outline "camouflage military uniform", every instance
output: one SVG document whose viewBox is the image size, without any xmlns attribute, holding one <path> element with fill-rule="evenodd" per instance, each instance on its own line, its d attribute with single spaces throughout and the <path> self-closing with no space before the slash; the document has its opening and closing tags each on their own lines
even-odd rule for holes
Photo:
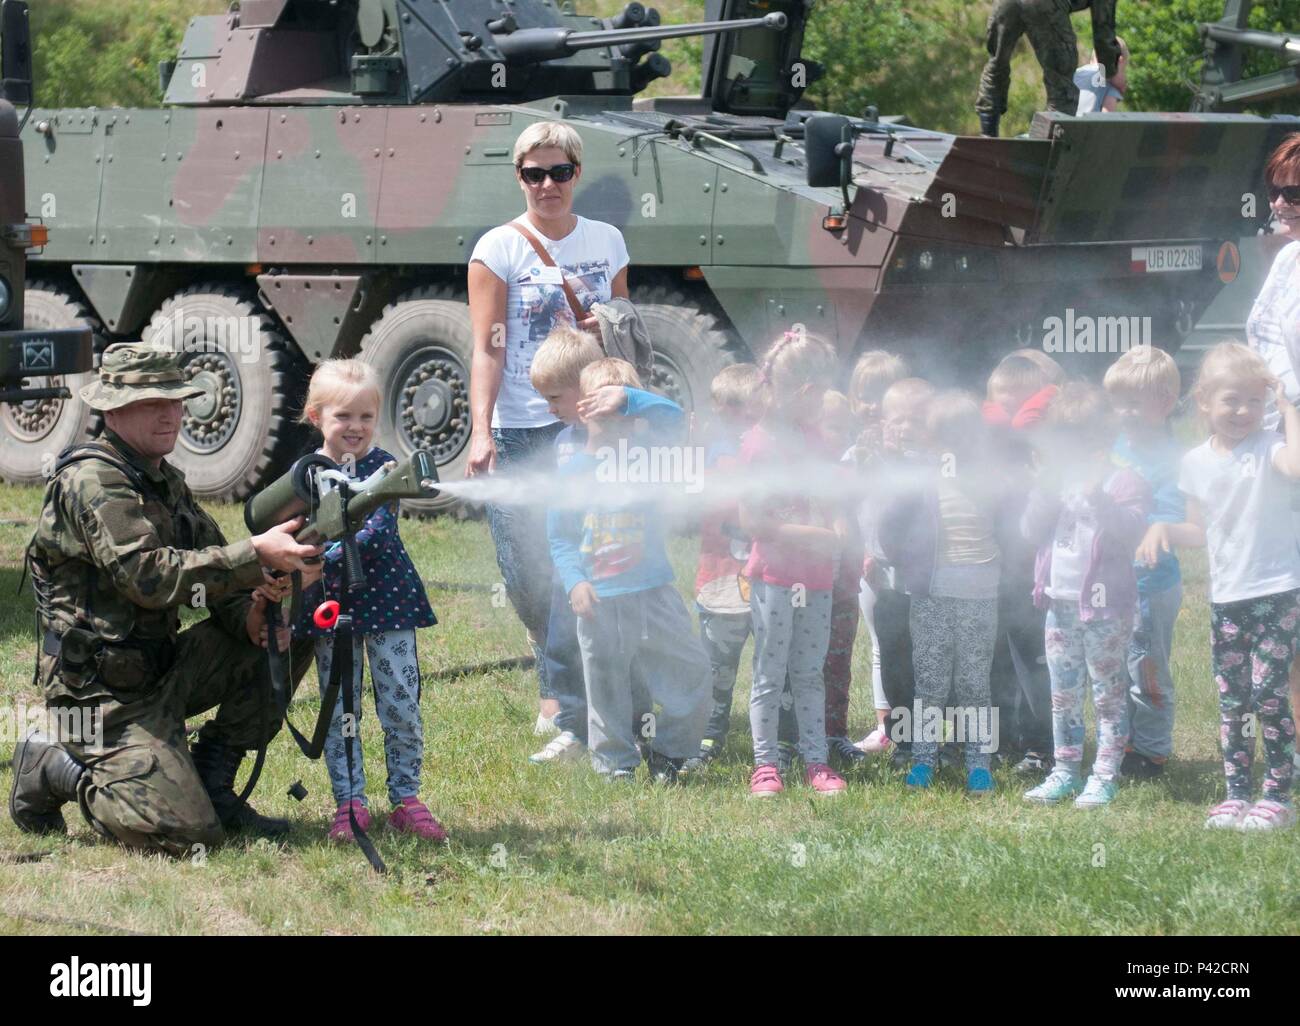
<svg viewBox="0 0 1300 1026">
<path fill-rule="evenodd" d="M 988 20 L 986 42 L 989 58 L 982 73 L 976 110 L 981 116 L 995 119 L 1006 112 L 1012 54 L 1022 35 L 1027 35 L 1042 68 L 1049 110 L 1075 114 L 1079 91 L 1072 78 L 1078 64 L 1077 40 L 1070 19 L 1071 13 L 1091 6 L 1094 46 L 1108 77 L 1115 75 L 1118 66 L 1119 50 L 1115 35 L 1115 0 L 998 0 Z"/>
<path fill-rule="evenodd" d="M 216 717 L 202 727 L 198 744 L 220 751 L 238 751 L 235 760 L 273 735 L 280 725 L 268 702 L 269 675 L 266 652 L 249 641 L 246 625 L 252 589 L 264 580 L 250 539 L 228 545 L 216 523 L 197 505 L 180 472 L 164 461 L 157 470 L 111 431 L 105 431 L 99 456 L 67 465 L 50 480 L 29 554 L 43 640 L 37 672 L 48 705 L 93 704 L 101 718 L 98 743 L 64 739 L 64 749 L 86 767 L 76 785 L 77 802 L 93 828 L 128 845 L 183 854 L 197 844 L 210 845 L 223 839 L 222 821 L 186 744 L 184 719 L 219 705 Z M 75 626 L 90 629 L 103 646 L 94 664 L 81 675 L 61 670 L 57 653 L 66 631 Z M 181 632 L 178 612 L 182 605 L 206 606 L 211 616 Z M 135 470 L 135 478 L 112 464 L 114 459 Z"/>
</svg>

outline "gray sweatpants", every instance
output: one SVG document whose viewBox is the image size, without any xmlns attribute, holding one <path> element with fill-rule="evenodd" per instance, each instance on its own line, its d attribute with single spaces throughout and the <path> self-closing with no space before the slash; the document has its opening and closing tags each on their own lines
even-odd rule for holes
<svg viewBox="0 0 1300 1026">
<path fill-rule="evenodd" d="M 712 706 L 709 659 L 695 634 L 688 611 L 673 584 L 647 590 L 599 599 L 592 619 L 578 618 L 577 624 L 588 703 L 588 745 L 596 771 L 605 774 L 620 770 L 634 770 L 642 760 L 633 727 L 635 708 L 632 679 L 634 665 L 657 712 L 642 725 L 640 734 L 657 754 L 678 760 L 697 755 Z"/>
<path fill-rule="evenodd" d="M 827 745 L 825 729 L 825 691 L 823 669 L 830 640 L 832 593 L 829 589 L 800 591 L 755 580 L 751 582 L 751 608 L 755 641 L 750 713 L 755 765 L 778 765 L 779 715 L 781 697 L 788 674 L 799 733 L 799 751 L 806 765 L 827 763 Z"/>
</svg>

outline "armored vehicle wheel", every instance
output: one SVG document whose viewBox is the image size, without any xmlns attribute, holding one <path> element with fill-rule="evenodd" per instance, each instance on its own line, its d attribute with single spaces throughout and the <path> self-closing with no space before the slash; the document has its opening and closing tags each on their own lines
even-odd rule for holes
<svg viewBox="0 0 1300 1026">
<path fill-rule="evenodd" d="M 251 299 L 233 287 L 208 282 L 188 288 L 165 301 L 142 334 L 143 340 L 178 351 L 189 379 L 204 389 L 204 395 L 185 402 L 180 438 L 169 461 L 183 471 L 193 492 L 203 499 L 242 500 L 275 472 L 298 435 L 293 421 L 300 408 L 302 374 L 285 341 Z"/>
<path fill-rule="evenodd" d="M 470 433 L 469 378 L 473 345 L 469 308 L 463 292 L 444 286 L 422 286 L 405 293 L 387 306 L 362 340 L 360 358 L 376 368 L 383 398 L 377 436 L 378 444 L 399 458 L 421 448 L 434 454 L 441 480 L 463 479 Z M 422 515 L 465 510 L 454 497 L 442 495 L 432 500 L 404 500 L 401 507 L 406 514 Z"/>
<path fill-rule="evenodd" d="M 724 330 L 721 318 L 709 312 L 694 298 L 682 291 L 661 286 L 639 286 L 630 291 L 630 299 L 636 306 L 650 334 L 655 352 L 652 381 L 644 383 L 651 389 L 672 399 L 688 411 L 707 407 L 710 385 L 713 378 L 721 369 L 743 358 L 743 343 Z"/>
<path fill-rule="evenodd" d="M 29 380 L 28 384 L 38 387 L 66 385 L 73 394 L 70 400 L 50 399 L 0 405 L 0 478 L 12 484 L 36 484 L 42 482 L 54 459 L 63 448 L 88 436 L 98 423 L 98 418 L 77 396 L 78 389 L 94 378 L 94 371 L 82 374 Z M 56 285 L 45 282 L 33 282 L 25 288 L 25 328 L 67 328 L 85 324 L 98 333 L 100 325 L 86 307 Z M 96 350 L 102 349 L 102 339 L 96 336 Z"/>
</svg>

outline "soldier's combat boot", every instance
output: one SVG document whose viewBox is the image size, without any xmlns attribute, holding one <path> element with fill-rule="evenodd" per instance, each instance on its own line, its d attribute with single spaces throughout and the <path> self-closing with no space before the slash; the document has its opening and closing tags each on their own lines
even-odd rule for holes
<svg viewBox="0 0 1300 1026">
<path fill-rule="evenodd" d="M 284 819 L 262 816 L 246 803 L 240 801 L 233 787 L 239 767 L 245 756 L 244 750 L 210 742 L 201 737 L 191 747 L 191 755 L 202 784 L 224 828 L 229 831 L 241 831 L 268 837 L 280 837 L 289 833 L 289 822 Z"/>
<path fill-rule="evenodd" d="M 979 113 L 979 117 L 981 136 L 998 138 L 1000 116 L 996 114 Z"/>
<path fill-rule="evenodd" d="M 35 730 L 16 745 L 13 758 L 13 776 L 9 805 L 11 817 L 20 830 L 31 833 L 51 833 L 65 831 L 66 825 L 60 809 L 67 801 L 76 801 L 78 784 L 85 770 L 84 765 L 76 760 L 61 746 Z"/>
</svg>

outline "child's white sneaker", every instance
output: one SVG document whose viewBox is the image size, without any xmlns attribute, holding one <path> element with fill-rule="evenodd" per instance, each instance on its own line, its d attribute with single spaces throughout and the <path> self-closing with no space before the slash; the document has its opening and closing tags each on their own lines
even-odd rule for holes
<svg viewBox="0 0 1300 1026">
<path fill-rule="evenodd" d="M 560 733 L 546 744 L 541 750 L 529 756 L 529 762 L 538 765 L 553 762 L 573 760 L 580 757 L 585 749 L 583 743 L 570 731 L 565 731 Z"/>
<path fill-rule="evenodd" d="M 1295 823 L 1295 814 L 1291 806 L 1268 799 L 1262 799 L 1253 806 L 1241 821 L 1240 828 L 1245 831 L 1284 830 L 1290 828 Z"/>
<path fill-rule="evenodd" d="M 559 728 L 555 725 L 554 716 L 547 717 L 539 713 L 533 730 L 534 736 L 547 736 L 557 733 Z"/>
<path fill-rule="evenodd" d="M 888 752 L 893 745 L 893 741 L 889 738 L 884 725 L 877 727 L 864 738 L 854 745 L 861 751 L 870 754 Z"/>
</svg>

